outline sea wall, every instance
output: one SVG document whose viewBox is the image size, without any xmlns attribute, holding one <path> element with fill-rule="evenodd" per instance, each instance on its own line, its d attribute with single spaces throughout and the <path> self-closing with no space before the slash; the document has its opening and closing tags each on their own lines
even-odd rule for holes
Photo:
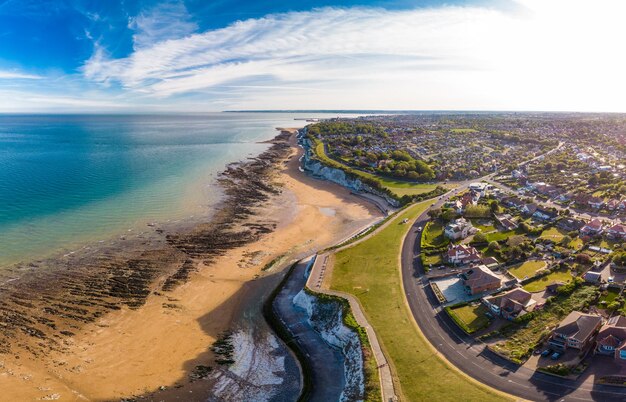
<svg viewBox="0 0 626 402">
<path fill-rule="evenodd" d="M 302 167 L 304 171 L 313 176 L 319 178 L 333 182 L 345 187 L 355 192 L 364 192 L 373 194 L 384 199 L 390 205 L 396 208 L 400 206 L 400 202 L 386 194 L 364 183 L 356 177 L 349 177 L 343 170 L 326 166 L 313 157 L 312 145 L 309 139 L 306 138 L 306 127 L 300 131 L 299 138 L 299 142 L 305 151 L 302 160 Z"/>
<path fill-rule="evenodd" d="M 341 395 L 341 401 L 363 401 L 365 393 L 365 386 L 362 346 L 358 335 L 343 323 L 343 317 L 344 313 L 342 304 L 334 300 L 321 299 L 302 290 L 294 298 L 293 302 L 295 306 L 301 308 L 307 312 L 309 324 L 322 336 L 326 343 L 340 350 L 345 359 L 344 365 L 345 387 Z"/>
</svg>

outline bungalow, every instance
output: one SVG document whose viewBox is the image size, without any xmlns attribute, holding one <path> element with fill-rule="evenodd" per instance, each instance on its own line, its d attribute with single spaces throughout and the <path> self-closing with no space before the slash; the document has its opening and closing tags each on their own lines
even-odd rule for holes
<svg viewBox="0 0 626 402">
<path fill-rule="evenodd" d="M 546 222 L 550 222 L 555 220 L 558 216 L 558 213 L 554 211 L 545 209 L 543 208 L 537 208 L 533 214 L 532 213 L 533 218 Z"/>
<path fill-rule="evenodd" d="M 498 268 L 500 264 L 500 262 L 494 257 L 486 257 L 481 260 L 481 264 L 484 265 L 490 269 L 494 270 Z"/>
<path fill-rule="evenodd" d="M 584 278 L 585 281 L 591 283 L 596 284 L 601 282 L 602 278 L 601 273 L 599 272 L 589 271 L 585 273 Z"/>
<path fill-rule="evenodd" d="M 622 224 L 615 224 L 606 230 L 606 236 L 614 240 L 626 239 L 626 225 Z"/>
<path fill-rule="evenodd" d="M 564 350 L 564 349 L 571 348 L 582 350 L 586 347 L 602 324 L 602 319 L 600 316 L 582 313 L 577 311 L 573 311 L 565 318 L 553 332 L 549 344 L 553 347 Z"/>
<path fill-rule="evenodd" d="M 524 207 L 525 203 L 519 198 L 515 197 L 510 197 L 502 200 L 503 205 L 508 206 L 506 207 L 514 208 L 518 210 L 520 210 Z"/>
<path fill-rule="evenodd" d="M 512 320 L 519 316 L 531 311 L 536 303 L 531 294 L 521 288 L 516 288 L 506 292 L 495 296 L 491 296 L 483 298 L 483 302 L 495 315 L 499 315 L 508 320 Z"/>
<path fill-rule="evenodd" d="M 569 217 L 567 217 L 560 220 L 559 221 L 556 225 L 559 228 L 569 232 L 572 231 L 579 231 L 581 228 L 585 226 L 585 222 L 582 220 Z"/>
<path fill-rule="evenodd" d="M 465 272 L 459 275 L 462 280 L 465 290 L 470 295 L 476 295 L 484 292 L 497 290 L 501 285 L 501 279 L 488 268 L 482 265 L 480 265 Z"/>
<path fill-rule="evenodd" d="M 596 347 L 594 353 L 606 355 L 612 355 L 616 361 L 625 362 L 626 364 L 626 317 L 619 315 L 609 319 L 605 325 L 604 324 L 598 333 L 596 340 Z"/>
<path fill-rule="evenodd" d="M 471 222 L 470 222 L 463 218 L 458 218 L 447 225 L 444 230 L 444 236 L 452 240 L 456 240 L 463 239 L 474 233 L 476 233 L 476 229 L 472 226 Z"/>
<path fill-rule="evenodd" d="M 508 214 L 504 214 L 506 215 L 495 215 L 495 217 L 498 223 L 506 230 L 513 230 L 517 228 L 518 224 L 514 221 L 513 220 L 512 216 Z"/>
<path fill-rule="evenodd" d="M 602 233 L 603 229 L 603 222 L 597 219 L 593 219 L 583 227 L 580 231 L 583 235 L 594 236 L 600 235 Z"/>
<path fill-rule="evenodd" d="M 478 251 L 473 247 L 467 245 L 459 244 L 461 245 L 456 245 L 449 248 L 444 257 L 447 262 L 454 265 L 463 265 L 471 263 L 477 263 L 481 261 L 481 257 Z"/>
</svg>

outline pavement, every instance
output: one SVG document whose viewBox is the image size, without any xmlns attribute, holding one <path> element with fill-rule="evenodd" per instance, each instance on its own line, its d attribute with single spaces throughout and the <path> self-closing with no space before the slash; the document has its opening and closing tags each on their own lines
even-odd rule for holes
<svg viewBox="0 0 626 402">
<path fill-rule="evenodd" d="M 626 401 L 626 388 L 621 388 L 593 383 L 593 376 L 587 371 L 577 380 L 568 380 L 534 371 L 511 362 L 486 348 L 484 344 L 466 334 L 440 309 L 434 309 L 439 304 L 429 285 L 420 257 L 421 247 L 420 240 L 421 230 L 429 219 L 426 211 L 418 217 L 410 229 L 403 243 L 401 257 L 403 286 L 412 315 L 426 338 L 450 364 L 476 380 L 488 386 L 520 398 L 536 401 L 577 401 L 581 400 L 616 401 Z M 451 194 L 448 194 L 435 202 L 431 208 L 439 208 Z M 468 186 L 466 184 L 456 189 L 461 192 Z"/>
<path fill-rule="evenodd" d="M 304 287 L 307 279 L 305 275 L 310 259 L 306 259 L 299 262 L 290 274 L 288 279 L 274 301 L 273 307 L 285 326 L 291 333 L 296 342 L 307 358 L 311 369 L 311 393 L 308 401 L 317 402 L 339 401 L 345 385 L 344 366 L 344 358 L 339 350 L 328 345 L 320 335 L 308 322 L 308 316 L 305 311 L 294 306 L 293 299 Z"/>
</svg>

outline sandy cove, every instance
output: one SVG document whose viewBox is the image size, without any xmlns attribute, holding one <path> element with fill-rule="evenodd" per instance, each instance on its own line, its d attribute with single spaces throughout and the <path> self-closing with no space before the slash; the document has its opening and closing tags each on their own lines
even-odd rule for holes
<svg viewBox="0 0 626 402">
<path fill-rule="evenodd" d="M 291 135 L 292 154 L 276 178 L 284 190 L 255 215 L 277 223 L 274 231 L 243 247 L 235 248 L 216 258 L 210 264 L 198 263 L 197 271 L 190 272 L 187 281 L 167 292 L 153 292 L 139 309 L 124 308 L 109 313 L 80 329 L 63 341 L 65 348 L 34 359 L 27 351 L 12 355 L 0 355 L 0 400 L 115 400 L 141 395 L 160 400 L 203 400 L 213 384 L 209 381 L 189 382 L 189 375 L 199 365 L 216 366 L 209 348 L 221 332 L 231 328 L 238 315 L 249 306 L 261 302 L 246 296 L 258 292 L 267 293 L 276 284 L 288 262 L 343 239 L 368 224 L 380 218 L 380 212 L 338 185 L 310 178 L 298 170 L 298 159 L 303 151 L 295 145 L 295 135 Z M 261 271 L 264 265 L 281 255 L 287 255 L 279 266 L 269 271 Z"/>
</svg>

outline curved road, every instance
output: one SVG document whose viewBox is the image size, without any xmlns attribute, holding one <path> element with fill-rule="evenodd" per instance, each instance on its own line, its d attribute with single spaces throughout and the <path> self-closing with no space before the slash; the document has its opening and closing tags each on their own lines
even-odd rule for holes
<svg viewBox="0 0 626 402">
<path fill-rule="evenodd" d="M 587 400 L 610 401 L 626 401 L 626 389 L 616 387 L 594 384 L 585 373 L 577 381 L 567 380 L 537 372 L 510 362 L 487 349 L 484 345 L 463 332 L 438 305 L 436 298 L 429 286 L 420 257 L 420 232 L 417 227 L 423 228 L 428 219 L 427 210 L 417 218 L 406 237 L 402 247 L 401 264 L 403 285 L 410 308 L 414 318 L 427 339 L 447 360 L 459 369 L 480 382 L 499 390 L 526 399 L 536 401 L 574 401 Z M 431 208 L 440 207 L 451 194 L 450 193 L 434 204 Z M 460 191 L 467 187 L 466 183 L 456 190 Z"/>
</svg>

